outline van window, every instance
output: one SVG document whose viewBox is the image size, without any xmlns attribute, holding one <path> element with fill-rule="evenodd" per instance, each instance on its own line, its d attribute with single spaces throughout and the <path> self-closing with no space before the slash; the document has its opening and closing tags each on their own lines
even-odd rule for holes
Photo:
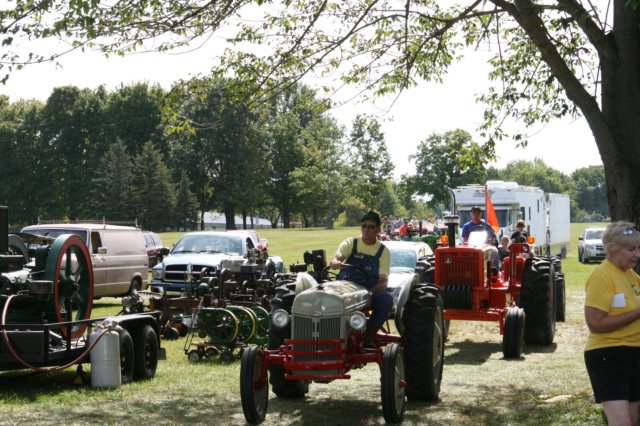
<svg viewBox="0 0 640 426">
<path fill-rule="evenodd" d="M 94 255 L 98 253 L 98 248 L 102 246 L 100 234 L 99 232 L 92 231 L 94 232 L 91 232 L 91 251 Z"/>
</svg>

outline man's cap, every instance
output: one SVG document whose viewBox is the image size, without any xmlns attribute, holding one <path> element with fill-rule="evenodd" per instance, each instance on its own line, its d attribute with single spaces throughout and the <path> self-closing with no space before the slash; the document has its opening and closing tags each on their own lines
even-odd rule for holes
<svg viewBox="0 0 640 426">
<path fill-rule="evenodd" d="M 471 208 L 471 212 L 478 211 L 478 212 L 482 212 L 483 210 L 482 208 L 478 206 L 475 206 Z"/>
<path fill-rule="evenodd" d="M 362 222 L 366 220 L 371 220 L 375 222 L 378 227 L 381 223 L 381 220 L 379 214 L 373 211 L 369 211 L 362 216 L 361 221 Z"/>
</svg>

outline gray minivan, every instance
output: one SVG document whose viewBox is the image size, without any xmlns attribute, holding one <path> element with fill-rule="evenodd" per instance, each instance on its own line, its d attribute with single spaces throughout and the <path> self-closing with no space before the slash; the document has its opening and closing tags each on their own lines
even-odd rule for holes
<svg viewBox="0 0 640 426">
<path fill-rule="evenodd" d="M 148 286 L 148 259 L 144 237 L 141 230 L 134 227 L 100 224 L 48 224 L 46 225 L 33 225 L 22 228 L 22 232 L 56 238 L 63 234 L 74 234 L 80 236 L 86 244 L 91 255 L 94 279 L 94 298 L 109 296 L 121 296 L 129 294 L 134 290 L 145 290 Z"/>
</svg>

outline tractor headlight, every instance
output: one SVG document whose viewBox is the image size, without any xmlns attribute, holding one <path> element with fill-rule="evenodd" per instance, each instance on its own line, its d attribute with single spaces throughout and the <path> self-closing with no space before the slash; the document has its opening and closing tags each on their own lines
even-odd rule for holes
<svg viewBox="0 0 640 426">
<path fill-rule="evenodd" d="M 365 315 L 361 312 L 355 312 L 349 317 L 348 322 L 350 327 L 356 330 L 361 330 L 365 328 L 367 319 Z"/>
<path fill-rule="evenodd" d="M 273 325 L 279 328 L 283 328 L 287 326 L 288 325 L 290 320 L 289 315 L 286 311 L 282 309 L 278 309 L 272 313 L 271 318 Z"/>
</svg>

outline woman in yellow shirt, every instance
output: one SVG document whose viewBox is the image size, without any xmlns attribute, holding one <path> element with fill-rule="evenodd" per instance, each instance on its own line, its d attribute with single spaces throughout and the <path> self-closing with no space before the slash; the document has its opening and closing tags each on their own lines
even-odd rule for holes
<svg viewBox="0 0 640 426">
<path fill-rule="evenodd" d="M 591 382 L 596 402 L 602 404 L 609 425 L 637 425 L 639 419 L 640 395 L 640 277 L 633 270 L 640 259 L 640 234 L 633 224 L 626 222 L 616 222 L 609 225 L 603 235 L 603 244 L 607 257 L 591 274 L 586 283 L 585 318 L 590 332 L 585 349 L 585 363 Z"/>
</svg>

